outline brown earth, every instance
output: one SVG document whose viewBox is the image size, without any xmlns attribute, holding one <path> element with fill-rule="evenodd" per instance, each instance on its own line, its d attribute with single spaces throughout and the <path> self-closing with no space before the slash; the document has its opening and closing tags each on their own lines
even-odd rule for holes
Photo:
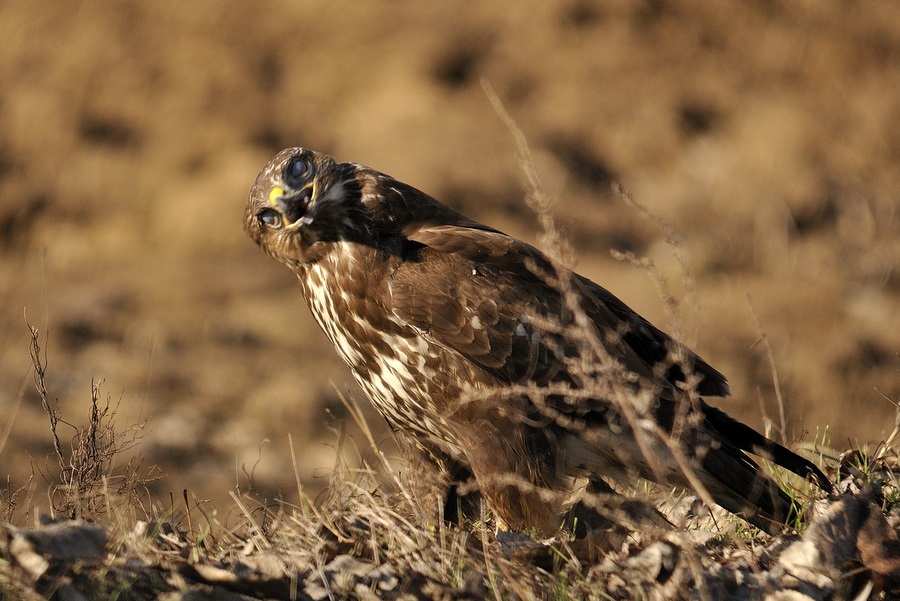
<svg viewBox="0 0 900 601">
<path fill-rule="evenodd" d="M 316 488 L 335 461 L 335 429 L 348 420 L 337 391 L 355 393 L 348 374 L 313 323 L 290 273 L 260 253 L 240 230 L 244 198 L 259 168 L 281 147 L 303 145 L 386 171 L 509 233 L 537 240 L 536 220 L 528 208 L 513 139 L 491 107 L 478 81 L 489 80 L 530 141 L 560 222 L 577 250 L 577 266 L 651 320 L 680 335 L 729 377 L 736 397 L 719 404 L 757 427 L 765 426 L 761 408 L 778 424 L 776 388 L 785 398 L 788 440 L 811 440 L 825 429 L 839 447 L 879 441 L 890 431 L 900 390 L 900 8 L 896 0 L 761 2 L 700 1 L 423 3 L 294 1 L 172 2 L 14 0 L 0 5 L 0 433 L 2 474 L 13 491 L 53 461 L 46 419 L 30 383 L 27 321 L 49 335 L 47 386 L 68 421 L 84 423 L 93 379 L 116 401 L 120 427 L 149 419 L 140 452 L 166 474 L 153 489 L 159 500 L 187 489 L 216 506 L 229 505 L 228 489 L 248 486 L 245 468 L 263 495 L 297 496 L 287 436 L 293 435 L 303 484 Z M 616 181 L 676 231 L 693 280 L 690 288 L 660 228 L 610 191 Z M 648 272 L 611 258 L 611 248 L 651 258 L 679 305 L 670 317 Z M 31 485 L 42 508 L 46 485 L 38 478 Z M 770 342 L 778 386 L 760 334 Z"/>
</svg>

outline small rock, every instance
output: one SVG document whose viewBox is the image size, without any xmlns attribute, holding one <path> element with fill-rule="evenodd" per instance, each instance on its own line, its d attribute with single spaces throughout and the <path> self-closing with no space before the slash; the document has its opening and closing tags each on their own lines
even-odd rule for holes
<svg viewBox="0 0 900 601">
<path fill-rule="evenodd" d="M 37 529 L 20 529 L 10 526 L 11 539 L 9 545 L 10 553 L 17 563 L 35 580 L 45 573 L 53 564 L 95 560 L 103 556 L 106 550 L 107 536 L 104 530 L 97 526 L 85 524 L 77 521 L 62 521 Z"/>
</svg>

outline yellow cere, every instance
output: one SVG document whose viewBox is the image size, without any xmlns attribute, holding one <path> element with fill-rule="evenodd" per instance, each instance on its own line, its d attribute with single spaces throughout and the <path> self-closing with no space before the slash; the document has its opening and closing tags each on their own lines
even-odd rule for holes
<svg viewBox="0 0 900 601">
<path fill-rule="evenodd" d="M 277 204 L 276 201 L 277 198 L 283 196 L 284 192 L 284 189 L 280 187 L 275 187 L 270 191 L 269 198 L 270 205 L 274 206 Z"/>
</svg>

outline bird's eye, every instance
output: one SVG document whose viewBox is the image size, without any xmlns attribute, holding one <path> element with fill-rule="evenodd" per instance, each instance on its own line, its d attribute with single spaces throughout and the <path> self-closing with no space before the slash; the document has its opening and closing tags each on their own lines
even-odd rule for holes
<svg viewBox="0 0 900 601">
<path fill-rule="evenodd" d="M 279 212 L 270 208 L 265 208 L 257 213 L 257 219 L 259 224 L 269 227 L 279 227 L 282 223 L 282 218 Z"/>
<path fill-rule="evenodd" d="M 286 183 L 293 187 L 300 187 L 304 182 L 304 180 L 309 173 L 310 169 L 308 162 L 301 155 L 295 155 L 289 160 L 285 166 L 283 176 Z"/>
</svg>

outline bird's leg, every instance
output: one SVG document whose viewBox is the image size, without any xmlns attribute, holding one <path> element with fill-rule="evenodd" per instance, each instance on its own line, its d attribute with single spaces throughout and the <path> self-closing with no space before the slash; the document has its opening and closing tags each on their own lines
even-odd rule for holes
<svg viewBox="0 0 900 601">
<path fill-rule="evenodd" d="M 398 433 L 397 437 L 398 445 L 408 467 L 404 474 L 404 481 L 418 500 L 417 507 L 429 508 L 430 518 L 436 521 L 441 519 L 451 524 L 466 527 L 481 519 L 481 496 L 474 485 L 474 476 L 468 465 L 433 447 L 427 447 L 420 441 Z"/>
<path fill-rule="evenodd" d="M 443 515 L 445 521 L 449 523 L 467 528 L 476 523 L 482 521 L 483 513 L 483 498 L 475 482 L 475 477 L 468 465 L 458 462 L 452 462 L 449 467 L 450 485 L 445 496 Z"/>
<path fill-rule="evenodd" d="M 459 442 L 478 484 L 481 493 L 496 517 L 514 531 L 550 536 L 557 533 L 561 522 L 560 508 L 568 495 L 565 479 L 557 474 L 555 457 L 557 453 L 555 438 L 544 430 L 511 424 L 508 417 L 490 416 L 494 419 L 480 419 L 457 428 Z"/>
<path fill-rule="evenodd" d="M 614 522 L 597 511 L 593 505 L 599 500 L 600 495 L 613 495 L 617 494 L 606 482 L 598 478 L 591 478 L 585 488 L 585 495 L 589 495 L 590 502 L 586 502 L 583 498 L 578 500 L 569 510 L 565 516 L 563 524 L 565 528 L 574 534 L 576 538 L 583 538 L 593 531 L 606 530 L 613 526 Z"/>
</svg>

